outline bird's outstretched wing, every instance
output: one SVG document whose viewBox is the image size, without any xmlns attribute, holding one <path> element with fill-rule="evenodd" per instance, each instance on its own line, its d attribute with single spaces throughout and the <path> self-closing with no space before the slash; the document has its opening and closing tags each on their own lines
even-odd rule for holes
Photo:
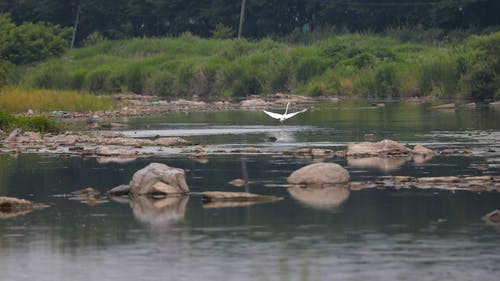
<svg viewBox="0 0 500 281">
<path fill-rule="evenodd" d="M 281 114 L 275 113 L 264 110 L 262 111 L 271 117 L 276 119 L 280 119 L 284 116 Z"/>
<path fill-rule="evenodd" d="M 288 119 L 296 115 L 304 112 L 308 110 L 307 109 L 303 109 L 303 110 L 296 112 L 287 114 L 285 117 L 285 119 Z"/>
</svg>

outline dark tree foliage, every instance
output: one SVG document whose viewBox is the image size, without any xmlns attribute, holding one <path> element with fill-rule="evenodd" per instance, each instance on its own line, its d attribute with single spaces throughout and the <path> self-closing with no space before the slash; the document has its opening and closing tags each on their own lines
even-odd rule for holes
<svg viewBox="0 0 500 281">
<path fill-rule="evenodd" d="M 15 25 L 7 14 L 0 14 L 0 62 L 3 60 L 16 64 L 29 63 L 45 59 L 52 56 L 61 55 L 68 46 L 68 37 L 70 30 L 66 28 L 62 28 L 58 25 L 42 23 L 35 23 L 27 22 L 19 25 Z M 0 65 L 0 75 L 2 73 Z M 0 63 L 2 65 L 6 63 Z"/>
<path fill-rule="evenodd" d="M 297 29 L 302 29 L 306 23 L 309 29 L 316 28 L 381 31 L 393 26 L 451 29 L 474 27 L 481 28 L 500 25 L 500 1 L 494 0 L 334 0 L 247 0 L 243 33 L 245 37 L 256 38 L 287 34 Z M 80 19 L 78 23 L 77 42 L 80 42 L 90 34 L 96 31 L 108 38 L 126 38 L 133 37 L 177 35 L 187 31 L 200 36 L 210 36 L 216 25 L 221 24 L 230 27 L 234 30 L 238 29 L 241 1 L 229 0 L 70 0 L 0 0 L 0 12 L 10 13 L 15 23 L 43 21 L 70 27 L 74 26 L 77 12 L 80 9 Z"/>
</svg>

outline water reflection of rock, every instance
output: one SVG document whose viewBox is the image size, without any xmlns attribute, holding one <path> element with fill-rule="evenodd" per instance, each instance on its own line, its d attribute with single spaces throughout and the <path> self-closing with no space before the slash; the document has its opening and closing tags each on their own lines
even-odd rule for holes
<svg viewBox="0 0 500 281">
<path fill-rule="evenodd" d="M 347 157 L 347 162 L 349 167 L 366 168 L 375 168 L 386 172 L 394 170 L 399 168 L 405 164 L 409 159 L 408 157 L 377 157 L 357 158 Z"/>
<path fill-rule="evenodd" d="M 154 198 L 150 196 L 132 196 L 129 203 L 131 208 L 132 208 L 134 217 L 139 221 L 150 225 L 156 228 L 161 228 L 168 227 L 175 223 L 183 220 L 186 211 L 186 207 L 189 196 L 173 196 L 161 198 Z"/>
<path fill-rule="evenodd" d="M 331 184 L 327 185 L 309 185 L 304 187 L 302 186 L 292 186 L 286 189 L 293 198 L 305 205 L 313 207 L 319 209 L 332 209 L 340 206 L 344 202 L 348 199 L 350 192 L 347 184 Z"/>
</svg>

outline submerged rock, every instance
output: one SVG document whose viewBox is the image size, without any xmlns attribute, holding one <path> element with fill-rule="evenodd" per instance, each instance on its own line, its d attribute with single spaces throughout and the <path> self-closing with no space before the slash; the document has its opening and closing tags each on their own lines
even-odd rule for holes
<svg viewBox="0 0 500 281">
<path fill-rule="evenodd" d="M 152 163 L 144 168 L 136 172 L 130 182 L 130 192 L 133 194 L 172 194 L 189 193 L 189 189 L 185 179 L 185 173 L 182 169 L 170 167 L 164 164 L 158 163 Z"/>
<path fill-rule="evenodd" d="M 245 186 L 246 182 L 247 183 L 244 179 L 238 179 L 240 178 L 236 179 L 235 179 L 229 182 L 229 184 L 234 185 L 232 186 L 240 187 Z"/>
<path fill-rule="evenodd" d="M 456 106 L 455 103 L 448 103 L 450 104 L 445 104 L 434 106 L 433 107 L 434 109 L 447 110 L 454 110 Z"/>
<path fill-rule="evenodd" d="M 301 168 L 295 171 L 286 179 L 289 184 L 328 184 L 345 183 L 349 181 L 349 175 L 348 171 L 339 165 L 334 163 L 314 163 Z"/>
<path fill-rule="evenodd" d="M 0 196 L 0 218 L 9 218 L 17 216 L 26 214 L 35 210 L 47 207 L 46 205 L 41 204 L 32 202 L 28 200 L 11 197 L 6 197 Z"/>
<path fill-rule="evenodd" d="M 134 156 L 139 154 L 138 151 L 132 149 L 116 148 L 103 147 L 101 148 L 96 149 L 96 155 L 100 156 L 104 156 L 108 157 L 113 156 Z"/>
<path fill-rule="evenodd" d="M 105 203 L 109 202 L 104 198 L 100 198 L 96 197 L 101 193 L 99 191 L 93 188 L 89 187 L 84 189 L 76 191 L 71 192 L 71 196 L 68 198 L 71 200 L 75 200 L 85 204 L 93 206 L 96 205 Z"/>
<path fill-rule="evenodd" d="M 386 139 L 378 142 L 363 142 L 355 144 L 349 144 L 347 151 L 347 156 L 353 156 L 357 157 L 368 156 L 377 156 L 400 155 L 409 155 L 411 152 L 411 150 L 398 142 Z"/>
<path fill-rule="evenodd" d="M 430 189 L 439 189 L 452 191 L 461 190 L 476 192 L 500 191 L 500 177 L 496 176 L 454 176 L 432 177 L 421 177 L 399 176 L 394 176 L 391 178 L 386 178 L 382 180 L 371 182 L 351 182 L 351 190 L 359 190 L 369 188 L 407 188 Z"/>
<path fill-rule="evenodd" d="M 204 203 L 209 202 L 219 201 L 242 202 L 271 202 L 281 200 L 281 198 L 277 196 L 256 194 L 244 192 L 229 192 L 213 191 L 208 192 L 202 192 L 202 199 Z"/>
<path fill-rule="evenodd" d="M 500 210 L 497 209 L 487 214 L 483 217 L 483 220 L 486 221 L 487 224 L 496 225 L 500 225 Z"/>
</svg>

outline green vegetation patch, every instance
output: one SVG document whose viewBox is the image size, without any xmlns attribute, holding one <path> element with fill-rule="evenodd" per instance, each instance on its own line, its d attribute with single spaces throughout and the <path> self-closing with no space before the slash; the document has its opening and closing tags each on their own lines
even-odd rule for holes
<svg viewBox="0 0 500 281">
<path fill-rule="evenodd" d="M 12 130 L 16 128 L 20 128 L 27 131 L 46 132 L 58 132 L 59 128 L 56 123 L 56 122 L 44 116 L 25 117 L 23 116 L 15 116 L 4 111 L 0 111 L 0 129 L 4 131 L 8 131 Z"/>
<path fill-rule="evenodd" d="M 104 94 L 123 92 L 158 95 L 168 99 L 199 97 L 205 99 L 241 97 L 257 94 L 267 94 L 281 91 L 314 96 L 335 94 L 352 95 L 382 99 L 409 97 L 451 98 L 458 97 L 480 101 L 499 97 L 499 45 L 500 32 L 487 35 L 470 37 L 463 43 L 449 43 L 435 44 L 411 43 L 398 37 L 365 33 L 344 34 L 311 42 L 307 45 L 297 44 L 287 44 L 270 39 L 262 39 L 257 41 L 233 39 L 202 39 L 189 33 L 173 38 L 139 38 L 127 40 L 97 40 L 94 45 L 70 51 L 60 58 L 51 59 L 32 67 L 26 67 L 24 73 L 17 82 L 27 88 L 59 89 Z"/>
<path fill-rule="evenodd" d="M 69 90 L 26 89 L 15 87 L 6 87 L 0 91 L 0 108 L 9 112 L 21 112 L 29 110 L 40 111 L 52 111 L 56 110 L 73 111 L 105 110 L 112 108 L 112 103 L 109 97 L 104 97 L 81 93 Z"/>
</svg>

